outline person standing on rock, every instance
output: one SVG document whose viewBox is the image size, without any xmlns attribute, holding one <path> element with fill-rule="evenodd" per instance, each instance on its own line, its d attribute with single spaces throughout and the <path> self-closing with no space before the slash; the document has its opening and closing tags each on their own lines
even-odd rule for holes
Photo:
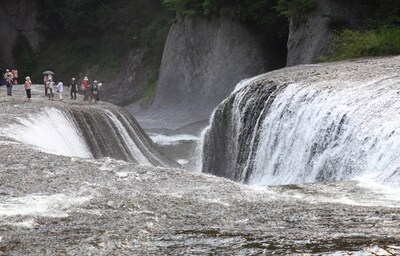
<svg viewBox="0 0 400 256">
<path fill-rule="evenodd" d="M 82 84 L 82 85 L 84 92 L 84 99 L 82 100 L 87 101 L 88 99 L 88 78 L 86 77 L 84 77 Z"/>
<path fill-rule="evenodd" d="M 32 83 L 29 76 L 27 76 L 25 82 L 24 86 L 26 91 L 27 98 L 30 100 L 31 100 L 31 91 Z"/>
<path fill-rule="evenodd" d="M 15 68 L 14 67 L 12 71 L 13 77 L 13 84 L 16 85 L 18 84 L 18 70 Z"/>
<path fill-rule="evenodd" d="M 71 99 L 77 100 L 76 99 L 76 94 L 78 90 L 77 84 L 75 78 L 72 78 L 71 80 L 70 89 L 70 93 Z"/>
<path fill-rule="evenodd" d="M 99 87 L 98 86 L 98 81 L 97 83 L 96 79 L 91 87 L 91 91 L 90 100 L 91 102 L 94 97 L 95 102 L 97 102 L 97 96 Z"/>
<path fill-rule="evenodd" d="M 100 81 L 102 82 L 98 83 L 98 91 L 96 97 L 96 101 L 100 101 L 100 89 L 102 88 L 104 81 Z"/>
<path fill-rule="evenodd" d="M 54 96 L 53 91 L 54 87 L 54 83 L 51 77 L 50 79 L 49 77 L 47 85 L 47 90 L 48 88 L 47 94 L 49 98 L 49 100 L 54 100 Z"/>
<path fill-rule="evenodd" d="M 46 73 L 44 76 L 43 83 L 44 81 L 45 92 L 45 96 L 47 96 L 48 85 L 49 79 L 48 75 Z"/>
<path fill-rule="evenodd" d="M 60 101 L 64 100 L 63 99 L 62 95 L 63 91 L 63 84 L 61 80 L 59 80 L 57 86 L 57 93 L 58 91 Z"/>
<path fill-rule="evenodd" d="M 12 74 L 9 70 L 10 69 L 6 69 L 6 73 L 5 73 L 4 77 L 6 81 L 7 93 L 8 96 L 12 96 L 13 79 L 13 75 Z"/>
</svg>

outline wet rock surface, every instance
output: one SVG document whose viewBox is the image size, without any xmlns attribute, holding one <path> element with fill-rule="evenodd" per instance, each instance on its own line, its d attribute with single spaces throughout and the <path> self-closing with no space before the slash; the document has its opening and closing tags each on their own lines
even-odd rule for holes
<svg viewBox="0 0 400 256">
<path fill-rule="evenodd" d="M 352 255 L 386 255 L 398 255 L 400 236 L 400 205 L 382 206 L 365 206 L 322 201 L 308 200 L 314 185 L 265 187 L 244 186 L 221 178 L 188 172 L 183 170 L 138 166 L 131 163 L 104 158 L 95 160 L 60 156 L 41 152 L 2 136 L 0 142 L 0 255 L 261 255 Z M 0 126 L 4 127 L 22 113 L 14 105 L 19 105 L 18 98 L 0 98 L 2 109 Z M 29 108 L 34 110 L 36 102 L 34 98 Z M 344 184 L 351 192 L 353 184 Z M 299 191 L 304 196 L 298 197 Z"/>
<path fill-rule="evenodd" d="M 197 255 L 214 254 L 223 255 L 294 254 L 308 253 L 318 255 L 340 251 L 345 252 L 365 251 L 375 246 L 388 250 L 400 241 L 399 227 L 400 221 L 400 208 L 354 206 L 328 203 L 309 203 L 293 198 L 279 198 L 264 191 L 260 191 L 207 175 L 189 173 L 183 170 L 136 166 L 129 163 L 107 159 L 97 161 L 70 158 L 42 153 L 13 143 L 1 148 L 0 185 L 0 201 L 3 209 L 0 215 L 0 253 L 4 255 L 78 255 L 151 255 L 158 254 L 181 255 Z M 32 195 L 46 197 L 65 195 L 59 202 L 48 209 L 49 213 L 24 212 L 25 203 L 20 202 L 21 214 L 6 215 L 12 200 L 26 198 Z"/>
</svg>

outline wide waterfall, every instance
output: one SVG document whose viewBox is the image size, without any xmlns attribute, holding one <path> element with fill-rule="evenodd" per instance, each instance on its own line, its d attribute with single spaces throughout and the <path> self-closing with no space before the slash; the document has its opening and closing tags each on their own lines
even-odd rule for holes
<svg viewBox="0 0 400 256">
<path fill-rule="evenodd" d="M 142 165 L 163 166 L 178 166 L 178 164 L 166 159 L 155 149 L 155 145 L 144 132 L 133 117 L 128 112 L 121 108 L 111 105 L 101 105 L 103 107 L 74 105 L 68 107 L 56 105 L 52 107 L 47 106 L 43 106 L 38 109 L 26 109 L 26 104 L 14 106 L 14 111 L 20 109 L 26 113 L 18 116 L 0 131 L 3 136 L 10 137 L 15 140 L 34 147 L 45 152 L 66 156 L 88 158 L 97 158 L 109 157 L 115 159 L 127 161 Z"/>
<path fill-rule="evenodd" d="M 248 184 L 283 184 L 340 181 L 345 180 L 361 180 L 365 179 L 379 182 L 396 184 L 400 184 L 400 57 L 383 60 L 373 60 L 345 63 L 303 66 L 276 71 L 260 76 L 243 86 L 218 106 L 214 113 L 204 139 L 203 158 L 203 172 L 225 177 Z"/>
</svg>

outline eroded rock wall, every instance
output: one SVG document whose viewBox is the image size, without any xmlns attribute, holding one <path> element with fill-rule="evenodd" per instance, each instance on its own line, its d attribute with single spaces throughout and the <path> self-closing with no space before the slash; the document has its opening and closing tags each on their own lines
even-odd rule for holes
<svg viewBox="0 0 400 256">
<path fill-rule="evenodd" d="M 226 15 L 210 19 L 187 17 L 178 19 L 171 28 L 165 46 L 155 100 L 148 113 L 152 118 L 163 122 L 164 126 L 178 126 L 201 120 L 208 119 L 213 109 L 227 96 L 231 93 L 237 83 L 242 80 L 264 72 L 273 69 L 274 63 L 268 59 L 268 53 L 264 48 L 259 38 L 240 22 L 234 20 L 233 15 Z"/>
<path fill-rule="evenodd" d="M 0 68 L 11 68 L 14 63 L 12 52 L 13 47 L 19 34 L 26 37 L 34 51 L 38 50 L 40 39 L 38 28 L 39 24 L 36 19 L 37 13 L 37 9 L 35 1 L 27 0 L 17 0 L 13 1 L 0 1 L 0 36 L 1 40 L 0 45 Z"/>
<path fill-rule="evenodd" d="M 364 2 L 356 0 L 346 1 L 322 0 L 316 0 L 317 6 L 314 10 L 309 13 L 300 20 L 291 20 L 289 28 L 289 36 L 287 44 L 288 49 L 287 66 L 293 66 L 301 64 L 307 64 L 316 63 L 320 57 L 328 55 L 333 46 L 332 44 L 337 35 L 336 30 L 344 27 L 349 28 L 360 28 L 362 19 L 366 14 L 366 7 Z"/>
</svg>

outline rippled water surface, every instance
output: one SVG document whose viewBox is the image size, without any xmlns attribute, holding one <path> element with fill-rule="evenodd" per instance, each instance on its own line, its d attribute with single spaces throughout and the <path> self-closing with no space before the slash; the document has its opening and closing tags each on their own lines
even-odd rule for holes
<svg viewBox="0 0 400 256">
<path fill-rule="evenodd" d="M 27 108 L 34 111 L 36 103 L 21 102 L 11 105 L 7 102 L 0 102 L 0 177 L 0 255 L 261 255 L 377 255 L 383 251 L 395 255 L 400 254 L 400 206 L 398 190 L 361 180 L 332 183 L 274 186 L 247 186 L 212 176 L 189 172 L 181 169 L 161 168 L 134 164 L 107 158 L 97 159 L 57 155 L 44 152 L 9 136 L 4 132 L 7 124 L 14 120 L 13 115 L 23 116 Z"/>
</svg>

